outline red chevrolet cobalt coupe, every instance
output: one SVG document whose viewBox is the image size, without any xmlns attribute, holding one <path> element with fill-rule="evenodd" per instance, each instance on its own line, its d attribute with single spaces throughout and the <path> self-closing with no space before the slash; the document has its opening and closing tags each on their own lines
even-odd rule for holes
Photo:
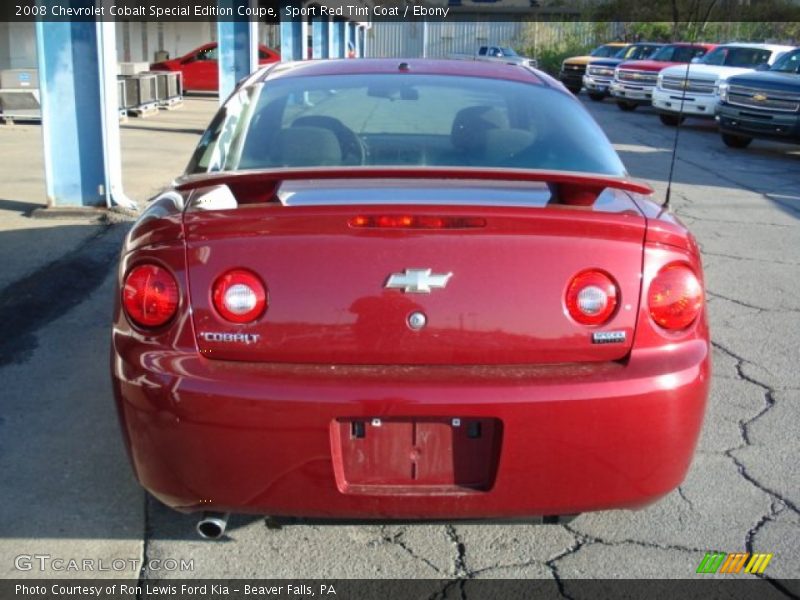
<svg viewBox="0 0 800 600">
<path fill-rule="evenodd" d="M 553 78 L 524 66 L 479 62 L 382 59 L 281 64 L 258 72 L 240 85 L 212 121 L 182 177 L 153 201 L 130 232 L 122 252 L 113 333 L 112 368 L 116 401 L 135 473 L 146 490 L 179 511 L 207 511 L 198 528 L 207 538 L 222 535 L 227 512 L 328 519 L 542 519 L 547 522 L 585 511 L 646 505 L 678 486 L 687 472 L 703 419 L 709 384 L 709 342 L 700 258 L 693 236 L 650 198 L 651 188 L 631 180 L 605 135 L 576 99 Z"/>
</svg>

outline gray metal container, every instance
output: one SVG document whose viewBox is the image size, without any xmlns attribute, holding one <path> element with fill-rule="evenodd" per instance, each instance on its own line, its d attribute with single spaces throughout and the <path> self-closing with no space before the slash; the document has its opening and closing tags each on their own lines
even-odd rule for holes
<svg viewBox="0 0 800 600">
<path fill-rule="evenodd" d="M 136 78 L 128 77 L 119 78 L 119 82 L 123 86 L 120 95 L 120 107 L 126 109 L 136 107 L 139 103 L 139 83 Z"/>
<path fill-rule="evenodd" d="M 41 113 L 39 89 L 5 89 L 0 91 L 0 116 L 5 119 L 32 120 L 41 120 Z"/>
<path fill-rule="evenodd" d="M 131 78 L 138 82 L 138 105 L 146 105 L 154 103 L 157 101 L 157 75 L 152 73 L 141 73 Z"/>
<path fill-rule="evenodd" d="M 180 72 L 162 71 L 160 72 L 152 72 L 156 77 L 156 97 L 160 102 L 180 97 L 182 93 L 180 78 Z"/>
<path fill-rule="evenodd" d="M 19 67 L 18 69 L 8 69 L 0 71 L 0 89 L 39 89 L 38 69 L 30 68 L 24 69 Z"/>
</svg>

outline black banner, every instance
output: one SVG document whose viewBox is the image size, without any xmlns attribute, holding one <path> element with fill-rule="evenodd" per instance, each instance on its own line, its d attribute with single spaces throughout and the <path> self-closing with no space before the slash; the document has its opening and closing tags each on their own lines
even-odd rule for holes
<svg viewBox="0 0 800 600">
<path fill-rule="evenodd" d="M 695 579 L 671 580 L 514 580 L 502 579 L 418 580 L 396 579 L 378 580 L 324 579 L 270 580 L 117 580 L 0 580 L 0 597 L 4 600 L 86 600 L 262 600 L 274 598 L 279 600 L 322 599 L 351 600 L 405 599 L 420 600 L 518 600 L 564 598 L 652 600 L 707 600 L 737 598 L 771 598 L 792 597 L 797 591 L 798 580 L 783 581 L 737 576 L 721 579 L 698 575 Z"/>
<path fill-rule="evenodd" d="M 756 2 L 742 2 L 738 0 L 675 0 L 671 2 L 653 2 L 641 0 L 598 0 L 591 2 L 571 0 L 318 0 L 308 3 L 297 0 L 144 0 L 5 0 L 0 5 L 0 21 L 16 22 L 37 20 L 58 21 L 136 21 L 140 22 L 250 20 L 265 22 L 329 18 L 366 22 L 423 20 L 433 22 L 490 21 L 674 22 L 687 23 L 732 22 L 800 22 L 800 3 L 790 0 L 760 0 Z"/>
</svg>

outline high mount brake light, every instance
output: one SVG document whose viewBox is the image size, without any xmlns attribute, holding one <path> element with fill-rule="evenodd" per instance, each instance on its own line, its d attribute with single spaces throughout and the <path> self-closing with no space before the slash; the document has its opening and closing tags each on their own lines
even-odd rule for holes
<svg viewBox="0 0 800 600">
<path fill-rule="evenodd" d="M 431 216 L 387 215 L 366 216 L 360 215 L 349 219 L 348 223 L 351 228 L 414 229 L 461 229 L 485 227 L 487 221 L 483 218 L 472 217 Z"/>
<path fill-rule="evenodd" d="M 227 320 L 234 323 L 249 323 L 259 318 L 267 308 L 267 294 L 265 286 L 257 275 L 245 269 L 235 269 L 225 273 L 216 280 L 212 289 L 212 298 L 214 306 L 218 313 Z"/>
<path fill-rule="evenodd" d="M 569 315 L 577 322 L 586 325 L 601 325 L 608 321 L 616 310 L 619 295 L 617 285 L 611 277 L 602 271 L 592 270 L 579 273 L 572 279 L 567 289 L 565 301 Z"/>
<path fill-rule="evenodd" d="M 142 327 L 151 328 L 162 326 L 172 319 L 177 310 L 179 299 L 178 285 L 173 275 L 164 268 L 153 264 L 143 264 L 133 268 L 124 279 L 122 294 L 122 304 L 127 315 L 134 323 Z"/>
<path fill-rule="evenodd" d="M 691 268 L 682 264 L 670 264 L 661 269 L 650 284 L 648 294 L 648 306 L 651 317 L 656 324 L 665 329 L 675 331 L 685 329 L 693 323 L 701 312 L 703 305 L 703 291 L 699 281 Z"/>
</svg>

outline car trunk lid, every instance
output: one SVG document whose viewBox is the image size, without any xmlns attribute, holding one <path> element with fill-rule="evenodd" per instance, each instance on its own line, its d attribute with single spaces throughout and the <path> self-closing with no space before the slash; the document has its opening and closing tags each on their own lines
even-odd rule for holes
<svg viewBox="0 0 800 600">
<path fill-rule="evenodd" d="M 282 184 L 271 202 L 215 208 L 214 203 L 185 213 L 189 282 L 193 317 L 200 351 L 209 359 L 322 364 L 395 364 L 418 365 L 457 364 L 523 364 L 617 360 L 628 354 L 633 336 L 639 299 L 645 219 L 625 192 L 608 189 L 587 206 L 567 205 L 559 201 L 559 190 L 550 183 L 471 182 L 463 183 L 409 180 L 365 180 L 338 182 L 307 180 Z M 609 273 L 619 286 L 619 308 L 607 323 L 596 328 L 578 324 L 566 314 L 565 292 L 573 276 L 589 268 Z M 268 309 L 261 318 L 250 324 L 228 323 L 213 306 L 211 289 L 219 276 L 236 267 L 256 273 L 268 287 Z M 615 333 L 612 343 L 597 343 L 596 332 Z M 566 197 L 567 185 L 561 187 L 561 201 Z"/>
</svg>

